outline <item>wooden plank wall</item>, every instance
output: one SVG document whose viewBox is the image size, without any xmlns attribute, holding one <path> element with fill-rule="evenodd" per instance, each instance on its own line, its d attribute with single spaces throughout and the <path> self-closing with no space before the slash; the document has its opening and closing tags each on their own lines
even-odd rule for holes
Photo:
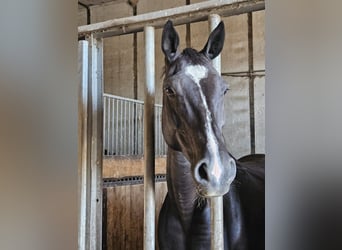
<svg viewBox="0 0 342 250">
<path fill-rule="evenodd" d="M 128 185 L 104 187 L 103 192 L 104 213 L 103 214 L 103 250 L 138 250 L 143 249 L 143 206 L 144 184 L 135 184 L 133 185 Z M 113 158 L 107 160 L 109 161 L 104 160 L 104 171 L 106 178 L 121 178 L 127 176 L 141 176 L 142 163 L 142 159 L 118 158 L 117 161 Z M 156 182 L 156 223 L 158 220 L 158 216 L 167 191 L 167 187 L 166 182 Z M 158 161 L 158 173 L 165 173 L 165 159 L 156 159 L 156 164 Z M 127 168 L 121 174 L 117 168 L 121 166 L 121 168 Z M 131 171 L 126 170 L 131 163 Z"/>
</svg>

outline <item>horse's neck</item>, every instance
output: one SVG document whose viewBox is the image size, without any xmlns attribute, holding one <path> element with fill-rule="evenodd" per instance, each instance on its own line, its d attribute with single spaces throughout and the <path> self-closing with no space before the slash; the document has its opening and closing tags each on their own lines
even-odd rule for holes
<svg viewBox="0 0 342 250">
<path fill-rule="evenodd" d="M 198 205 L 199 199 L 198 201 L 199 196 L 197 194 L 193 179 L 192 179 L 190 163 L 188 161 L 181 152 L 175 151 L 169 148 L 168 152 L 167 163 L 167 181 L 169 196 L 172 202 L 175 204 L 183 224 L 184 229 L 188 230 L 191 223 L 192 218 L 194 210 Z"/>
</svg>

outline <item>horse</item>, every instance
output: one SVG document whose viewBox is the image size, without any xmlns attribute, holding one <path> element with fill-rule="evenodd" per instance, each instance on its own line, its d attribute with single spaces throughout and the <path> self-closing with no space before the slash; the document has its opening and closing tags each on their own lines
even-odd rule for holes
<svg viewBox="0 0 342 250">
<path fill-rule="evenodd" d="M 163 29 L 161 47 L 165 57 L 165 65 L 163 87 L 162 129 L 164 138 L 168 147 L 166 166 L 168 191 L 159 214 L 158 227 L 159 250 L 193 250 L 210 249 L 210 197 L 223 196 L 224 234 L 224 249 L 264 249 L 265 241 L 264 237 L 265 225 L 264 166 L 265 156 L 260 154 L 246 156 L 237 160 L 227 150 L 222 131 L 225 119 L 224 114 L 224 97 L 228 90 L 227 84 L 217 71 L 213 67 L 211 62 L 222 50 L 225 37 L 224 23 L 222 22 L 212 31 L 203 49 L 199 51 L 192 48 L 186 48 L 181 53 L 178 49 L 179 37 L 171 21 L 167 21 Z"/>
</svg>

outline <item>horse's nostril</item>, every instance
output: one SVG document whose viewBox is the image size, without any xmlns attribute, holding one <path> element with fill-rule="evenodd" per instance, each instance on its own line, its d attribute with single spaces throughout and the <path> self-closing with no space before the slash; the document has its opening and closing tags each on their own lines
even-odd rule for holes
<svg viewBox="0 0 342 250">
<path fill-rule="evenodd" d="M 209 181 L 207 170 L 207 167 L 206 163 L 202 163 L 198 168 L 198 173 L 201 179 L 202 180 Z"/>
</svg>

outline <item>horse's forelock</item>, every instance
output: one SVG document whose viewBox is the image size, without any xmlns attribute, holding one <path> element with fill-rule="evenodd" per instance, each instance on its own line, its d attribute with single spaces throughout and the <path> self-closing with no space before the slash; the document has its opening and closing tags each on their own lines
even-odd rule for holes
<svg viewBox="0 0 342 250">
<path fill-rule="evenodd" d="M 172 75 L 176 73 L 180 70 L 182 65 L 206 65 L 210 64 L 210 59 L 209 59 L 203 54 L 192 48 L 185 48 L 176 60 L 170 64 L 169 65 L 166 61 L 164 68 L 163 69 L 162 76 L 168 76 Z M 169 72 L 171 69 L 172 73 Z"/>
</svg>

